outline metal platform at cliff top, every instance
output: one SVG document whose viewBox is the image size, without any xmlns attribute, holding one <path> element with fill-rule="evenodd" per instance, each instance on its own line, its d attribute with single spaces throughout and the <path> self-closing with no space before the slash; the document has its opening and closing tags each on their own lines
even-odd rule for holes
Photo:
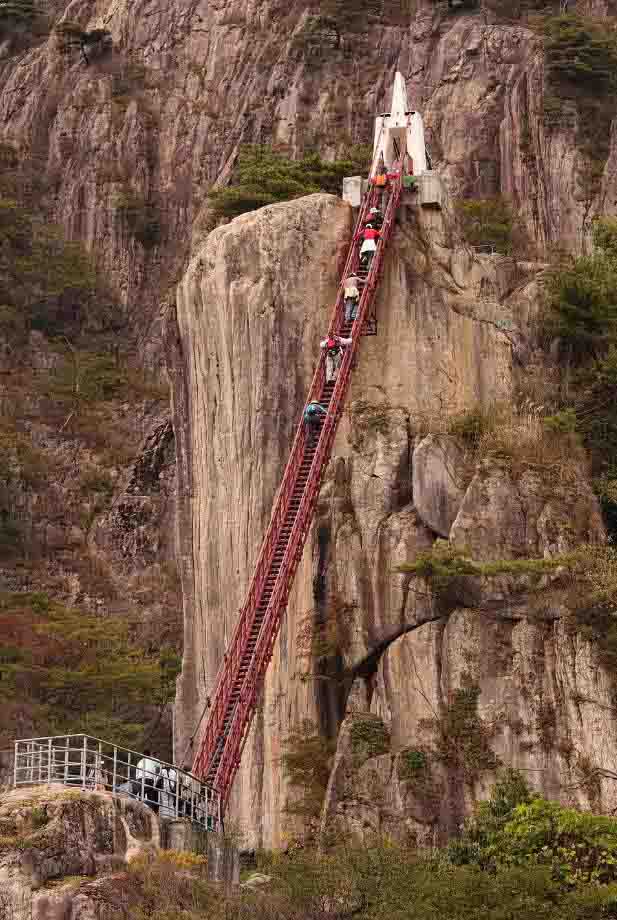
<svg viewBox="0 0 617 920">
<path fill-rule="evenodd" d="M 88 735 L 78 734 L 16 740 L 14 746 L 13 783 L 14 787 L 58 784 L 73 789 L 110 792 L 142 801 L 156 812 L 161 819 L 187 819 L 207 831 L 219 830 L 221 823 L 221 800 L 216 790 L 193 775 L 150 755 L 141 754 Z"/>
</svg>

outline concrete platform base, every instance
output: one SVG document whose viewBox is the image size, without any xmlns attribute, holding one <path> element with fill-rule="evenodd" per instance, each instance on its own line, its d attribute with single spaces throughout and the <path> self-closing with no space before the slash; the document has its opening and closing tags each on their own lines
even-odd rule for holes
<svg viewBox="0 0 617 920">
<path fill-rule="evenodd" d="M 207 856 L 207 872 L 209 880 L 220 883 L 229 888 L 239 884 L 240 868 L 240 858 L 238 848 L 222 834 L 205 831 L 185 819 L 161 820 L 161 847 L 182 852 L 189 852 Z"/>
</svg>

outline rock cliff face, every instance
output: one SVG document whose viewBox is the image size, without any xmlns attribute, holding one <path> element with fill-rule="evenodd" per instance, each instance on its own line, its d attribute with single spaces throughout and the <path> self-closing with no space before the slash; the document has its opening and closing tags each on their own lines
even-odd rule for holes
<svg viewBox="0 0 617 920">
<path fill-rule="evenodd" d="M 294 826 L 284 812 L 296 792 L 286 786 L 280 760 L 285 736 L 306 718 L 339 740 L 324 814 L 345 830 L 383 829 L 431 842 L 454 828 L 500 763 L 525 768 L 543 790 L 588 804 L 613 802 L 612 785 L 592 789 L 581 778 L 585 765 L 607 768 L 616 752 L 617 734 L 610 718 L 611 683 L 599 668 L 589 645 L 570 634 L 561 621 L 567 611 L 555 599 L 540 614 L 527 576 L 494 578 L 452 597 L 444 608 L 429 587 L 395 570 L 430 549 L 438 536 L 450 538 L 450 546 L 478 560 L 546 558 L 604 538 L 596 500 L 582 470 L 575 466 L 561 483 L 549 466 L 491 460 L 471 462 L 463 439 L 445 432 L 444 420 L 462 410 L 512 400 L 527 369 L 536 267 L 501 257 L 475 257 L 456 237 L 449 212 L 424 212 L 410 200 L 402 205 L 378 299 L 378 336 L 365 339 L 328 473 L 235 788 L 232 808 L 254 844 L 280 847 Z M 176 430 L 185 429 L 194 492 L 191 519 L 193 549 L 184 569 L 194 601 L 186 610 L 185 656 L 177 723 L 181 747 L 197 722 L 244 592 L 285 460 L 292 419 L 298 415 L 313 366 L 327 297 L 334 291 L 339 251 L 349 237 L 349 214 L 344 205 L 329 196 L 316 196 L 249 214 L 212 233 L 195 256 L 178 292 L 178 315 L 187 370 L 188 403 L 176 418 Z M 398 774 L 404 751 L 428 749 L 458 692 L 471 687 L 480 723 L 490 727 L 480 770 L 434 756 L 436 767 L 420 791 Z M 354 726 L 384 722 L 389 744 L 359 762 L 354 745 Z M 316 663 L 311 654 L 311 637 L 325 633 L 334 647 Z M 307 248 L 302 241 L 319 225 L 319 241 Z M 589 730 L 594 721 L 603 725 L 601 734 Z"/>
<path fill-rule="evenodd" d="M 170 557 L 170 520 L 175 516 L 184 599 L 185 657 L 176 713 L 177 752 L 183 754 L 217 670 L 285 462 L 290 432 L 304 397 L 351 228 L 351 214 L 338 200 L 321 196 L 251 214 L 211 233 L 205 192 L 228 178 L 240 142 L 279 142 L 296 152 L 315 147 L 329 155 L 368 140 L 396 68 L 406 76 L 411 100 L 424 112 L 433 160 L 454 197 L 505 194 L 520 215 L 530 257 L 543 258 L 551 244 L 582 252 L 593 214 L 615 210 L 615 139 L 592 192 L 580 195 L 580 175 L 587 167 L 574 123 L 548 126 L 544 111 L 545 63 L 538 33 L 495 12 L 499 3 L 483 2 L 478 13 L 450 15 L 445 4 L 419 0 L 405 8 L 386 1 L 379 21 L 333 31 L 307 3 L 165 0 L 154 8 L 145 0 L 57 0 L 48 6 L 52 21 L 110 30 L 114 53 L 86 64 L 77 53 L 64 55 L 53 31 L 15 54 L 7 40 L 0 49 L 0 135 L 31 159 L 45 182 L 45 206 L 67 235 L 90 248 L 115 291 L 133 360 L 159 374 L 166 352 L 173 391 L 177 487 L 172 486 L 172 445 L 167 410 L 159 398 L 114 406 L 133 459 L 114 462 L 110 501 L 87 509 L 87 528 L 61 514 L 74 492 L 58 489 L 52 514 L 41 521 L 43 564 L 35 574 L 7 566 L 3 573 L 13 589 L 34 588 L 44 575 L 68 602 L 123 611 L 126 597 L 141 597 L 148 617 L 175 609 L 177 590 L 163 588 L 162 566 Z M 446 536 L 479 559 L 554 554 L 578 541 L 602 539 L 597 509 L 582 472 L 569 493 L 493 464 L 469 471 L 463 443 L 445 437 L 444 416 L 511 397 L 523 384 L 531 355 L 529 328 L 537 310 L 537 264 L 475 255 L 458 241 L 453 213 L 422 214 L 409 202 L 403 205 L 379 298 L 379 335 L 364 342 L 346 413 L 236 789 L 233 807 L 255 844 L 280 845 L 288 831 L 280 756 L 286 731 L 306 716 L 331 738 L 340 735 L 337 775 L 345 775 L 346 711 L 382 717 L 390 727 L 395 753 L 381 754 L 377 779 L 386 801 L 365 811 L 332 782 L 327 807 L 353 825 L 404 820 L 412 831 L 430 836 L 451 823 L 480 785 L 437 775 L 453 791 L 446 815 L 412 800 L 390 777 L 399 751 L 414 744 L 417 727 L 446 705 L 465 674 L 479 687 L 478 710 L 491 720 L 499 706 L 528 726 L 551 705 L 556 713 L 554 737 L 593 763 L 609 762 L 614 746 L 605 676 L 593 677 L 593 651 L 564 632 L 558 619 L 529 623 L 525 585 L 507 583 L 459 601 L 443 621 L 408 629 L 436 616 L 433 596 L 391 571 Z M 93 459 L 65 435 L 62 418 L 50 431 L 45 420 L 35 430 L 41 449 L 57 458 L 56 482 L 76 484 L 80 466 Z M 547 771 L 546 788 L 577 759 L 524 750 L 530 739 L 503 728 L 494 746 L 503 760 Z M 337 618 L 335 674 L 316 675 L 305 636 L 331 622 Z M 81 577 L 83 559 L 115 587 L 113 603 Z M 145 243 L 127 216 L 135 210 L 160 230 Z M 592 0 L 576 4 L 580 12 L 614 16 L 614 3 Z M 47 345 L 32 334 L 26 364 L 48 361 Z M 41 504 L 21 492 L 15 499 L 29 521 Z M 424 661 L 421 692 L 406 678 L 412 661 Z M 577 694 L 596 700 L 584 713 L 568 691 L 578 681 Z M 168 290 L 180 278 L 176 326 Z M 487 668 L 496 648 L 509 648 L 500 667 Z M 507 704 L 496 691 L 497 681 L 508 681 Z M 3 404 L 12 403 L 15 391 L 7 384 Z"/>
</svg>

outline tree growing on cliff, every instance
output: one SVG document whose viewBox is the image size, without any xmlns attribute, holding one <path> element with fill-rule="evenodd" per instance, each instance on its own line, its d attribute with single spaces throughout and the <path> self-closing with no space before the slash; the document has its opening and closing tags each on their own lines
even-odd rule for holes
<svg viewBox="0 0 617 920">
<path fill-rule="evenodd" d="M 281 761 L 286 778 L 292 788 L 293 798 L 287 804 L 285 809 L 288 814 L 301 816 L 305 819 L 315 820 L 319 817 L 329 777 L 330 769 L 335 747 L 334 743 L 321 735 L 314 724 L 309 720 L 305 720 L 295 727 L 284 740 L 284 751 Z"/>
<path fill-rule="evenodd" d="M 368 148 L 361 146 L 352 148 L 347 159 L 331 161 L 325 161 L 316 153 L 308 153 L 298 160 L 289 159 L 285 154 L 270 147 L 258 145 L 248 145 L 241 150 L 234 172 L 230 187 L 212 191 L 208 197 L 215 216 L 231 218 L 273 203 L 290 200 L 321 191 L 339 195 L 344 176 L 366 172 L 369 158 Z"/>
</svg>

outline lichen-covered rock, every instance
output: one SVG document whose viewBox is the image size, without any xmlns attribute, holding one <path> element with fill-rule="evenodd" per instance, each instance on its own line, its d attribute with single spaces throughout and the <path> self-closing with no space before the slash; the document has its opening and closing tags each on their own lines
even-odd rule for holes
<svg viewBox="0 0 617 920">
<path fill-rule="evenodd" d="M 488 460 L 481 463 L 466 493 L 450 532 L 450 540 L 453 547 L 477 560 L 492 560 L 522 557 L 548 557 L 567 552 L 581 543 L 597 543 L 604 539 L 604 530 L 597 499 L 583 470 L 573 477 L 561 479 L 555 471 L 529 468 L 515 474 L 508 463 Z"/>
<path fill-rule="evenodd" d="M 359 758 L 354 745 L 354 727 L 360 727 L 376 717 L 369 712 L 350 710 L 341 727 L 321 817 L 321 838 L 325 842 L 351 838 L 358 842 L 368 842 L 376 835 L 384 835 L 408 844 L 430 846 L 437 842 L 439 819 L 439 798 L 433 785 L 430 796 L 426 791 L 426 782 L 420 793 L 408 780 L 401 765 L 401 755 L 393 753 L 396 747 L 384 752 L 377 750 Z"/>
<path fill-rule="evenodd" d="M 465 493 L 467 467 L 464 451 L 454 438 L 441 435 L 428 435 L 415 447 L 412 460 L 413 474 L 413 500 L 417 511 L 424 523 L 437 534 L 447 539 Z"/>
<path fill-rule="evenodd" d="M 505 307 L 516 316 L 518 288 L 502 260 L 475 259 L 463 245 L 453 249 L 452 215 L 421 212 L 411 204 L 404 206 L 387 257 L 383 283 L 377 299 L 379 336 L 364 340 L 310 534 L 266 678 L 263 699 L 247 741 L 230 808 L 245 829 L 251 846 L 280 846 L 290 829 L 283 811 L 288 794 L 281 759 L 284 738 L 306 718 L 335 734 L 345 712 L 345 688 L 350 673 L 369 673 L 384 648 L 413 625 L 435 617 L 431 592 L 395 568 L 431 548 L 434 536 L 412 504 L 412 456 L 416 431 L 448 412 L 484 405 L 511 393 L 514 377 L 513 344 L 495 322 Z M 295 421 L 299 416 L 336 289 L 337 272 L 350 229 L 350 214 L 343 204 L 328 196 L 312 196 L 243 216 L 214 231 L 196 253 L 178 290 L 179 346 L 186 373 L 175 380 L 174 424 L 179 451 L 181 480 L 192 493 L 180 523 L 185 619 L 185 653 L 176 711 L 176 749 L 182 757 L 216 679 L 285 464 Z M 324 650 L 325 658 L 314 661 L 313 637 Z M 490 287 L 495 301 L 480 300 L 480 290 Z M 520 282 L 524 288 L 533 269 L 528 266 Z M 529 314 L 525 305 L 519 322 L 523 329 Z"/>
<path fill-rule="evenodd" d="M 0 798 L 0 889 L 8 915 L 16 920 L 54 920 L 66 917 L 77 889 L 75 884 L 57 888 L 49 887 L 67 877 L 94 876 L 98 873 L 120 868 L 133 858 L 153 852 L 159 845 L 158 823 L 152 811 L 140 802 L 107 793 L 62 789 L 55 785 L 13 790 Z M 81 912 L 76 915 L 86 917 L 84 897 Z"/>
<path fill-rule="evenodd" d="M 514 620 L 477 609 L 458 609 L 440 623 L 427 624 L 393 642 L 379 660 L 370 708 L 390 729 L 391 751 L 354 770 L 348 728 L 353 712 L 342 725 L 324 809 L 324 831 L 332 821 L 338 832 L 362 835 L 385 828 L 397 838 L 404 841 L 412 831 L 422 843 L 445 839 L 478 800 L 487 796 L 500 764 L 521 769 L 530 784 L 544 795 L 583 809 L 608 812 L 617 806 L 613 766 L 617 753 L 617 729 L 605 716 L 615 694 L 614 678 L 602 668 L 592 644 L 574 631 L 564 609 L 561 617 L 545 621 L 524 617 Z M 460 692 L 477 693 L 477 720 L 459 724 L 451 717 Z M 452 757 L 444 730 L 455 733 L 448 739 L 462 751 L 460 759 Z M 479 756 L 484 742 L 491 756 Z M 473 731 L 481 733 L 474 744 Z M 455 738 L 457 729 L 466 737 Z"/>
</svg>

